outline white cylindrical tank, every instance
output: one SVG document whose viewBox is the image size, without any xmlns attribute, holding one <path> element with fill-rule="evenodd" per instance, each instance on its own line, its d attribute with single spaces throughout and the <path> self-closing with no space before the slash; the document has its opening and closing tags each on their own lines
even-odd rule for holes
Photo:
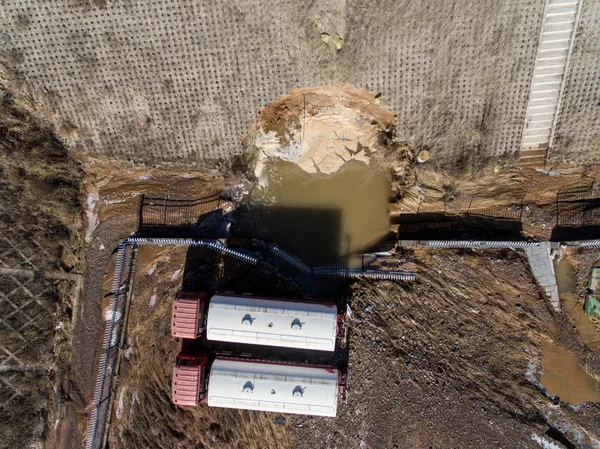
<svg viewBox="0 0 600 449">
<path fill-rule="evenodd" d="M 207 322 L 207 339 L 211 340 L 250 344 L 331 351 L 335 350 L 337 326 L 337 308 L 335 304 L 294 301 L 231 295 L 214 295 L 210 301 Z"/>
<path fill-rule="evenodd" d="M 337 368 L 318 366 L 290 364 L 227 358 L 216 358 L 211 367 L 208 390 L 208 405 L 212 407 L 220 407 L 322 416 L 336 416 L 338 397 L 338 382 L 339 372 Z"/>
</svg>

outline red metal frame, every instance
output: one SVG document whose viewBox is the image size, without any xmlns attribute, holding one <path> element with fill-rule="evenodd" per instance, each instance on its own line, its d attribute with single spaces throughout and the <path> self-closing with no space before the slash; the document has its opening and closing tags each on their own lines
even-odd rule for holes
<svg viewBox="0 0 600 449">
<path fill-rule="evenodd" d="M 344 401 L 347 399 L 348 383 L 348 379 L 347 375 L 341 373 L 338 377 L 338 400 L 340 401 Z"/>
<path fill-rule="evenodd" d="M 198 361 L 202 362 L 199 364 L 204 366 L 208 364 L 209 357 L 208 356 L 198 355 L 194 355 L 181 353 L 177 355 L 176 362 L 176 363 L 181 360 Z"/>
<path fill-rule="evenodd" d="M 207 294 L 203 292 L 194 292 L 178 291 L 175 296 L 172 307 L 171 327 L 172 331 L 172 336 L 175 338 L 187 338 L 194 339 L 201 336 L 205 326 L 206 314 L 207 309 L 206 304 L 208 303 Z M 187 301 L 194 301 L 197 305 L 195 312 L 195 322 L 193 334 L 184 336 L 179 334 L 175 324 L 177 311 L 177 305 L 180 300 Z M 190 313 L 190 311 L 185 311 L 185 310 L 178 313 Z M 189 303 L 187 307 L 191 307 Z"/>
<path fill-rule="evenodd" d="M 263 359 L 245 358 L 241 356 L 216 356 L 215 359 L 224 359 L 244 362 L 253 363 L 267 364 L 274 365 L 283 365 L 303 367 L 320 369 L 324 369 L 331 373 L 335 370 L 340 371 L 336 366 L 326 365 L 315 365 L 296 362 L 276 361 L 267 360 Z"/>
<path fill-rule="evenodd" d="M 190 406 L 195 406 L 205 398 L 207 390 L 209 357 L 205 356 L 197 356 L 186 354 L 179 354 L 176 359 L 173 371 L 172 386 L 172 402 L 177 405 Z M 183 389 L 187 389 L 182 385 L 178 385 L 179 376 L 177 374 L 178 369 L 181 367 L 183 361 L 190 362 L 184 364 L 198 369 L 198 378 L 194 374 L 194 380 L 198 382 L 196 396 L 193 401 L 187 402 L 184 394 L 181 394 L 183 401 L 178 401 L 176 398 L 178 388 Z M 189 382 L 190 378 L 185 379 L 185 375 L 183 380 L 184 380 Z"/>
</svg>

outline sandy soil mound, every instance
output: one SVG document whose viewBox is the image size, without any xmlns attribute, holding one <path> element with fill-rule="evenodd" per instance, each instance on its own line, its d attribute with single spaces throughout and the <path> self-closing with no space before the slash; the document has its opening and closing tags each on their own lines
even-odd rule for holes
<svg viewBox="0 0 600 449">
<path fill-rule="evenodd" d="M 310 173 L 334 173 L 348 160 L 357 160 L 368 163 L 373 153 L 379 151 L 385 146 L 395 127 L 396 119 L 394 114 L 378 106 L 374 98 L 365 90 L 347 86 L 341 87 L 308 88 L 293 90 L 290 95 L 284 96 L 261 111 L 259 123 L 255 124 L 246 139 L 247 144 L 258 152 L 255 174 L 263 184 L 265 180 L 265 164 L 274 157 L 297 163 L 304 170 Z"/>
</svg>

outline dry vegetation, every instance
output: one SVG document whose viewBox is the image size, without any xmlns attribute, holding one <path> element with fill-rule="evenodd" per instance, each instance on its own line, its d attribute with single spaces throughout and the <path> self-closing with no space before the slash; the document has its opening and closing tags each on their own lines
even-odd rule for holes
<svg viewBox="0 0 600 449">
<path fill-rule="evenodd" d="M 43 277 L 50 272 L 54 278 L 81 270 L 81 189 L 83 172 L 80 166 L 49 130 L 16 104 L 10 94 L 0 89 L 0 230 L 2 237 L 2 268 L 34 270 L 36 278 L 0 274 L 2 296 L 0 300 L 0 340 L 2 344 L 3 369 L 0 373 L 0 392 L 2 399 L 0 410 L 0 447 L 12 448 L 30 447 L 41 440 L 52 441 L 54 435 L 49 423 L 59 419 L 62 401 L 70 399 L 63 395 L 60 386 L 70 360 L 71 327 L 77 292 L 76 282 L 65 280 L 48 280 Z M 6 359 L 7 350 L 18 355 L 16 359 Z M 21 394 L 8 400 L 16 390 Z M 27 325 L 27 317 L 34 319 Z"/>
<path fill-rule="evenodd" d="M 186 259 L 186 248 L 167 248 L 141 247 L 138 251 L 132 301 L 128 320 L 127 341 L 114 403 L 110 437 L 111 448 L 140 448 L 145 447 L 168 448 L 234 448 L 254 449 L 290 447 L 291 439 L 287 423 L 275 424 L 277 415 L 250 411 L 210 408 L 204 404 L 194 408 L 174 406 L 171 401 L 171 378 L 175 357 L 179 353 L 181 343 L 172 338 L 170 332 L 170 317 L 173 297 L 182 284 Z M 199 273 L 205 286 L 215 283 L 218 260 L 212 253 L 206 252 L 199 260 Z M 195 275 L 188 271 L 187 277 Z"/>
</svg>

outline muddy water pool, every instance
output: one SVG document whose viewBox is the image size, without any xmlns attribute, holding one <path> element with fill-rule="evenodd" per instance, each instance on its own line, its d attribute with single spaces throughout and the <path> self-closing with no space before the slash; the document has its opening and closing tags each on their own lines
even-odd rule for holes
<svg viewBox="0 0 600 449">
<path fill-rule="evenodd" d="M 584 369 L 579 363 L 573 353 L 548 341 L 542 343 L 543 354 L 541 382 L 550 394 L 560 397 L 562 401 L 572 404 L 576 404 L 580 402 L 595 402 L 600 401 L 600 396 L 598 380 Z"/>
<path fill-rule="evenodd" d="M 345 163 L 341 169 L 332 174 L 309 174 L 293 163 L 278 160 L 270 164 L 267 187 L 255 189 L 250 196 L 250 208 L 252 212 L 252 223 L 247 223 L 258 236 L 272 241 L 311 265 L 329 264 L 345 259 L 350 254 L 365 251 L 389 233 L 389 221 L 387 208 L 389 196 L 389 182 L 385 174 L 362 162 L 352 161 Z"/>
</svg>

